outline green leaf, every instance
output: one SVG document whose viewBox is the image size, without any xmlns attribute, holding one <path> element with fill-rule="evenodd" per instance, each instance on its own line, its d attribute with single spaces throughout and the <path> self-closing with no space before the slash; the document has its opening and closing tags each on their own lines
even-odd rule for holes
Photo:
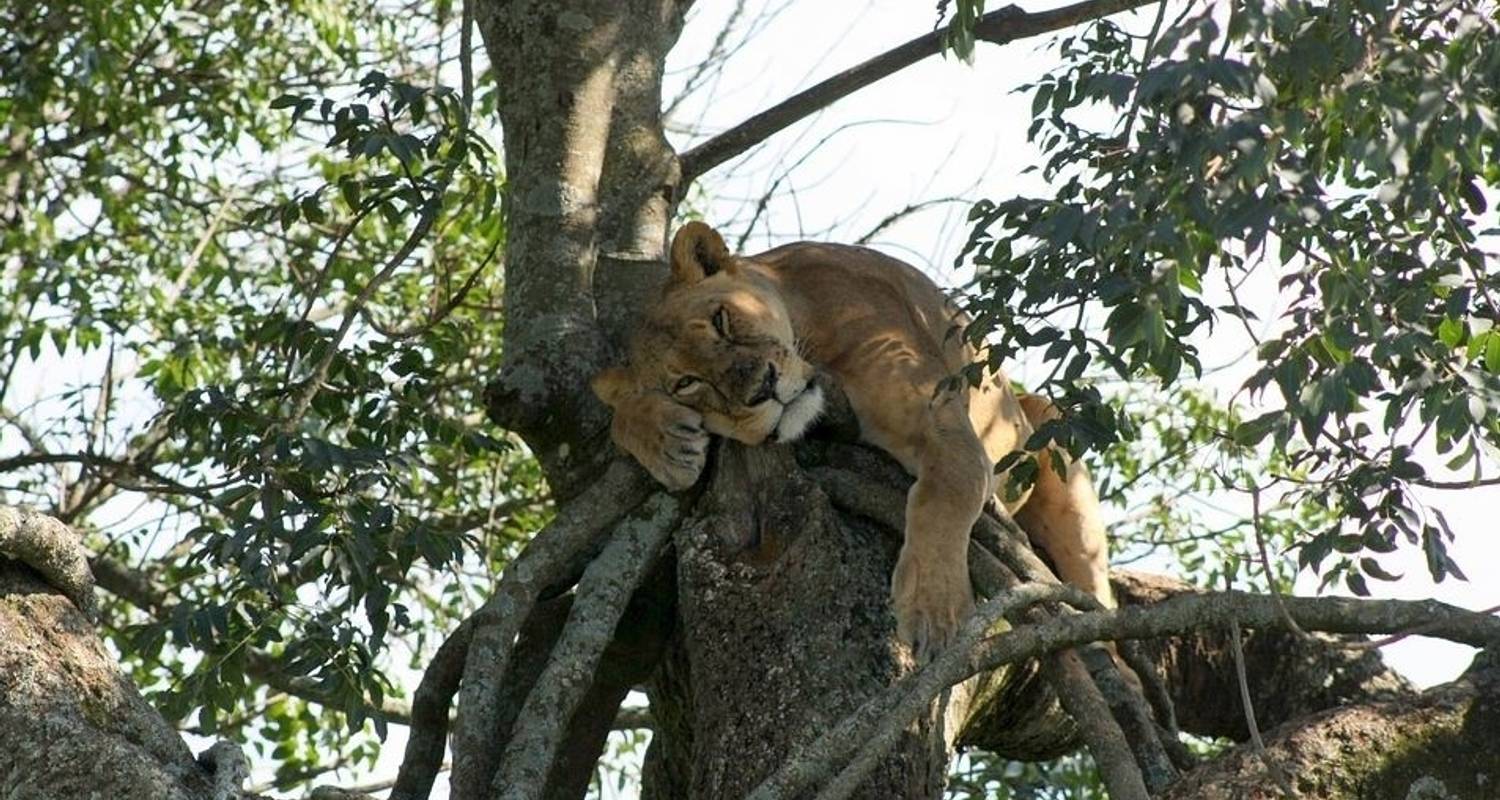
<svg viewBox="0 0 1500 800">
<path fill-rule="evenodd" d="M 1435 527 L 1429 525 L 1424 528 L 1422 535 L 1422 545 L 1428 568 L 1433 581 L 1440 583 L 1446 577 L 1449 560 L 1444 542 L 1441 535 Z"/>
<path fill-rule="evenodd" d="M 1359 560 L 1360 569 L 1363 573 L 1380 580 L 1389 582 L 1401 580 L 1402 576 L 1398 574 L 1393 574 L 1383 569 L 1376 559 L 1366 557 Z"/>
<path fill-rule="evenodd" d="M 1265 437 L 1278 428 L 1285 416 L 1285 411 L 1277 410 L 1260 415 L 1252 420 L 1237 424 L 1231 437 L 1236 444 L 1242 446 L 1254 446 L 1260 443 Z"/>
</svg>

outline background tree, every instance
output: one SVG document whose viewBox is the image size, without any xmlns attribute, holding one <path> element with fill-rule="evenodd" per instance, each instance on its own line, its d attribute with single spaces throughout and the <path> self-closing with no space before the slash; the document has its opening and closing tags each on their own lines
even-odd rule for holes
<svg viewBox="0 0 1500 800">
<path fill-rule="evenodd" d="M 64 5 L 14 10 L 4 33 L 6 376 L 80 349 L 100 379 L 13 411 L 6 377 L 6 501 L 36 503 L 88 533 L 106 632 L 160 709 L 190 731 L 248 740 L 289 788 L 334 766 L 372 762 L 389 722 L 415 722 L 397 795 L 420 796 L 441 762 L 450 701 L 463 677 L 454 742 L 455 796 L 579 796 L 627 690 L 646 686 L 655 729 L 642 780 L 653 796 L 735 796 L 823 780 L 864 795 L 932 796 L 955 744 L 1031 761 L 1089 744 L 1115 797 L 1170 791 L 1204 797 L 1239 778 L 1267 790 L 1266 768 L 1296 775 L 1307 793 L 1403 796 L 1421 778 L 1465 791 L 1487 767 L 1482 753 L 1463 759 L 1453 731 L 1487 730 L 1488 671 L 1440 692 L 1374 699 L 1402 687 L 1372 655 L 1305 638 L 1297 628 L 1388 633 L 1422 623 L 1472 645 L 1493 640 L 1494 623 L 1441 608 L 1242 597 L 1179 600 L 1143 614 L 1061 613 L 1068 594 L 1031 585 L 1047 575 L 1001 519 L 977 530 L 973 577 L 1015 633 L 970 640 L 921 674 L 891 644 L 885 594 L 905 478 L 838 428 L 799 449 L 721 447 L 702 491 L 667 499 L 604 445 L 605 415 L 584 382 L 615 357 L 633 316 L 661 279 L 665 235 L 699 178 L 801 118 L 950 44 L 957 52 L 1080 25 L 1059 42 L 1066 67 L 1033 87 L 1034 123 L 1055 195 L 980 204 L 971 237 L 973 336 L 997 360 L 1029 347 L 1057 368 L 1040 384 L 1072 413 L 1044 434 L 1095 460 L 1109 499 L 1140 505 L 1117 535 L 1177 552 L 1187 574 L 1210 584 L 1276 585 L 1282 549 L 1358 593 L 1388 575 L 1378 556 L 1407 541 L 1423 549 L 1434 578 L 1457 573 L 1440 509 L 1420 506 L 1413 485 L 1483 486 L 1496 442 L 1496 269 L 1479 236 L 1496 160 L 1494 21 L 1463 6 L 1157 6 L 1135 31 L 1105 18 L 1136 3 L 1093 1 L 1035 14 L 953 3 L 952 25 L 845 72 L 719 134 L 676 149 L 664 137 L 662 71 L 688 3 L 479 3 L 473 5 Z M 1175 704 L 1184 731 L 1240 739 L 1256 730 L 1234 698 L 1244 686 L 1264 727 L 1349 701 L 1349 711 L 1292 726 L 1276 740 L 1190 769 L 1161 695 L 1156 730 L 1095 652 L 1092 677 L 1063 646 L 1105 638 L 1169 635 L 1131 656 Z M 1258 348 L 1245 393 L 1223 398 L 1195 385 L 1204 335 L 1233 324 Z M 1398 733 L 1427 743 L 1386 761 L 1302 763 L 1310 741 L 1352 730 L 1378 741 Z M 1081 797 L 1095 779 L 1068 780 L 979 758 L 956 789 L 1069 785 Z M 1172 498 L 1218 487 L 1246 494 L 1249 508 L 1215 530 L 1183 514 Z M 908 729 L 932 693 L 982 667 L 987 675 L 948 696 L 947 713 Z M 6 552 L 36 565 L 41 526 L 17 522 Z M 1186 587 L 1121 576 L 1131 603 L 1182 594 Z M 1427 442 L 1475 473 L 1463 481 L 1434 476 Z M 399 700 L 401 664 L 426 670 L 411 707 Z M 463 56 L 472 15 L 489 68 Z M 1249 292 L 1270 271 L 1285 298 Z M 1259 629 L 1242 646 L 1229 620 Z M 516 558 L 492 593 L 488 577 Z"/>
</svg>

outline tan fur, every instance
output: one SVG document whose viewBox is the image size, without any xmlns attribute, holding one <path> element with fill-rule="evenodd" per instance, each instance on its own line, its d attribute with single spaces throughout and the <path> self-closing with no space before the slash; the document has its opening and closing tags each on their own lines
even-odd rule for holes
<svg viewBox="0 0 1500 800">
<path fill-rule="evenodd" d="M 815 402 L 807 388 L 816 368 L 836 377 L 859 420 L 862 438 L 888 452 L 917 478 L 908 495 L 905 543 L 893 576 L 892 595 L 901 639 L 929 650 L 945 643 L 974 604 L 967 569 L 967 537 L 983 506 L 1004 480 L 993 473 L 994 462 L 1019 446 L 1052 411 L 1043 398 L 1017 396 L 999 373 L 977 389 L 937 390 L 944 379 L 973 361 L 974 354 L 956 333 L 961 321 L 936 285 L 913 267 L 867 248 L 799 242 L 746 258 L 730 255 L 716 231 L 695 221 L 678 230 L 671 249 L 673 276 L 658 303 L 648 310 L 632 344 L 629 367 L 606 370 L 594 379 L 595 392 L 614 409 L 613 438 L 667 487 L 680 490 L 694 483 L 703 467 L 708 434 L 722 435 L 754 446 L 772 437 L 788 405 Z M 1107 579 L 1106 544 L 1094 490 L 1081 464 L 1058 476 L 1043 453 L 1040 474 L 1030 494 L 1006 505 L 1066 579 L 1112 605 Z"/>
</svg>

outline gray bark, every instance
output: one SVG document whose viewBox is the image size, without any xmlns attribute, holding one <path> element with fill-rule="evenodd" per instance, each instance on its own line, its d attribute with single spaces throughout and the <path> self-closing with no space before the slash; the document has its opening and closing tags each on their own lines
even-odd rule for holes
<svg viewBox="0 0 1500 800">
<path fill-rule="evenodd" d="M 895 646 L 886 596 L 898 543 L 866 521 L 841 517 L 783 447 L 746 448 L 722 444 L 711 468 L 716 472 L 690 520 L 677 532 L 679 625 L 668 660 L 651 685 L 652 708 L 660 723 L 647 760 L 645 796 L 661 798 L 724 798 L 744 796 L 799 747 L 806 744 L 913 667 L 908 657 Z M 939 721 L 927 718 L 906 735 L 857 796 L 922 798 L 940 796 L 948 750 Z"/>
<path fill-rule="evenodd" d="M 1288 723 L 1267 735 L 1265 760 L 1243 745 L 1189 773 L 1164 796 L 1164 800 L 1278 800 L 1281 795 L 1267 775 L 1267 761 L 1290 776 L 1293 788 L 1302 797 L 1336 800 L 1486 800 L 1500 795 L 1500 748 L 1495 747 L 1495 737 L 1500 734 L 1500 667 L 1493 655 L 1482 655 L 1460 680 L 1423 692 L 1344 706 Z"/>
<path fill-rule="evenodd" d="M 201 800 L 212 797 L 212 776 L 199 766 L 176 731 L 143 699 L 98 638 L 90 622 L 71 601 L 27 566 L 0 556 L 0 796 L 11 798 L 159 798 L 163 800 Z"/>
<path fill-rule="evenodd" d="M 659 118 L 661 70 L 690 3 L 673 0 L 476 1 L 476 19 L 502 90 L 498 93 L 506 163 L 508 232 L 505 253 L 505 353 L 501 373 L 487 391 L 490 418 L 525 438 L 545 468 L 554 493 L 562 499 L 576 494 L 601 464 L 605 411 L 588 389 L 586 380 L 612 359 L 633 308 L 660 280 L 668 224 L 674 208 L 678 172 L 675 155 L 665 141 Z M 596 299 L 596 280 L 605 291 Z"/>
<path fill-rule="evenodd" d="M 559 499 L 572 498 L 586 486 L 607 454 L 604 411 L 585 387 L 589 375 L 616 357 L 638 312 L 660 285 L 668 224 L 681 190 L 681 167 L 663 136 L 659 117 L 661 70 L 688 4 L 663 0 L 602 0 L 481 2 L 475 13 L 499 81 L 509 190 L 505 362 L 487 397 L 492 419 L 523 436 L 537 454 Z M 834 508 L 784 450 L 749 451 L 724 445 L 709 487 L 676 537 L 677 628 L 650 688 L 658 731 L 647 762 L 647 793 L 664 797 L 733 797 L 748 791 L 787 755 L 912 668 L 892 644 L 886 594 L 897 541 L 887 529 Z M 1051 757 L 1074 746 L 1076 733 L 1060 714 L 1052 690 L 1033 663 L 985 676 L 955 695 L 948 738 L 935 718 L 913 729 L 869 780 L 869 796 L 935 796 L 956 735 L 1014 757 Z M 864 468 L 892 477 L 877 457 Z"/>
</svg>

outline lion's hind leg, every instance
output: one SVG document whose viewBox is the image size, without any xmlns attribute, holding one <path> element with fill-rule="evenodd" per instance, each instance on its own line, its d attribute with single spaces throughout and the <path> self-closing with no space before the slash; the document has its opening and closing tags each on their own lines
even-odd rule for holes
<svg viewBox="0 0 1500 800">
<path fill-rule="evenodd" d="M 1051 452 L 1038 453 L 1038 474 L 1028 499 L 1013 516 L 1036 545 L 1045 551 L 1061 579 L 1090 593 L 1108 607 L 1115 605 L 1108 578 L 1108 544 L 1097 495 L 1086 467 L 1063 454 L 1064 474 L 1055 471 Z M 1047 399 L 1034 395 L 1023 395 L 1018 399 L 1027 418 L 1035 428 L 1048 420 L 1058 418 L 1058 413 Z"/>
</svg>

